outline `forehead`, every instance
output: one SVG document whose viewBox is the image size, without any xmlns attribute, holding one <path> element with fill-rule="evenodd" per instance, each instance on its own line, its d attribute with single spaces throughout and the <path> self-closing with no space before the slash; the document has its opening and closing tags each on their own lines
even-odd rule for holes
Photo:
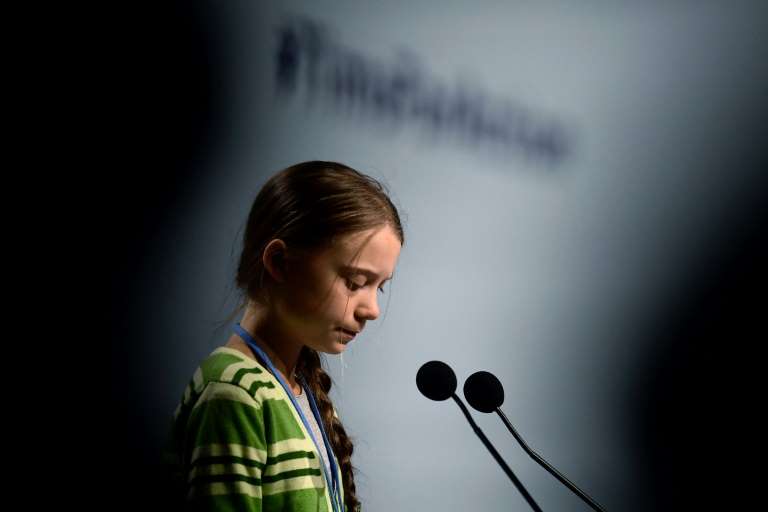
<svg viewBox="0 0 768 512">
<path fill-rule="evenodd" d="M 392 275 L 400 250 L 401 244 L 394 231 L 389 225 L 345 236 L 338 239 L 329 252 L 329 256 L 333 261 L 334 265 L 341 269 L 352 267 L 358 267 L 374 273 L 381 278 L 387 278 Z"/>
</svg>

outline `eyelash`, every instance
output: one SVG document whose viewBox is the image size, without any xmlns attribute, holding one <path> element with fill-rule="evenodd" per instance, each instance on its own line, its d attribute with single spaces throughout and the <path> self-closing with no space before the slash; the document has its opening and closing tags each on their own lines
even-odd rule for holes
<svg viewBox="0 0 768 512">
<path fill-rule="evenodd" d="M 353 292 L 358 290 L 358 289 L 363 287 L 365 285 L 358 285 L 350 280 L 348 278 L 347 281 L 347 287 Z M 386 293 L 384 289 L 385 288 L 379 287 L 378 290 L 383 293 Z M 352 287 L 354 286 L 355 288 Z"/>
</svg>

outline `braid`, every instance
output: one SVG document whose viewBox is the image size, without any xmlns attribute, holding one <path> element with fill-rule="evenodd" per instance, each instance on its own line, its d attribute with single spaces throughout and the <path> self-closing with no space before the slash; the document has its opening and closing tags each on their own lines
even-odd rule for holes
<svg viewBox="0 0 768 512">
<path fill-rule="evenodd" d="M 357 498 L 351 457 L 354 447 L 341 422 L 334 414 L 334 408 L 328 394 L 332 386 L 331 377 L 324 371 L 318 352 L 305 346 L 303 346 L 296 368 L 296 372 L 304 376 L 316 399 L 319 410 L 333 450 L 338 460 L 342 478 L 346 509 L 350 512 L 358 512 L 361 503 Z"/>
</svg>

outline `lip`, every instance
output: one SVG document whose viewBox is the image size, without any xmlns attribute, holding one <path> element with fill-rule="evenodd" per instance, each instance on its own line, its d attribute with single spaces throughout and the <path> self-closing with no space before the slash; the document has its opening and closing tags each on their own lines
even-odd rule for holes
<svg viewBox="0 0 768 512">
<path fill-rule="evenodd" d="M 357 333 L 343 329 L 343 328 L 336 329 L 340 332 L 342 337 L 348 341 L 354 339 Z"/>
</svg>

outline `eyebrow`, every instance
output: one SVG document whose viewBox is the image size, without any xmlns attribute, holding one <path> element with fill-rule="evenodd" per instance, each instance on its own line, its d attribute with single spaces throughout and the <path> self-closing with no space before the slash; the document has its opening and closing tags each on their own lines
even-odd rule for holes
<svg viewBox="0 0 768 512">
<path fill-rule="evenodd" d="M 344 265 L 343 269 L 347 271 L 351 271 L 360 273 L 374 279 L 379 278 L 379 274 L 376 273 L 371 270 L 359 267 Z M 392 279 L 393 275 L 390 275 L 383 280 L 383 282 L 387 281 Z"/>
</svg>

